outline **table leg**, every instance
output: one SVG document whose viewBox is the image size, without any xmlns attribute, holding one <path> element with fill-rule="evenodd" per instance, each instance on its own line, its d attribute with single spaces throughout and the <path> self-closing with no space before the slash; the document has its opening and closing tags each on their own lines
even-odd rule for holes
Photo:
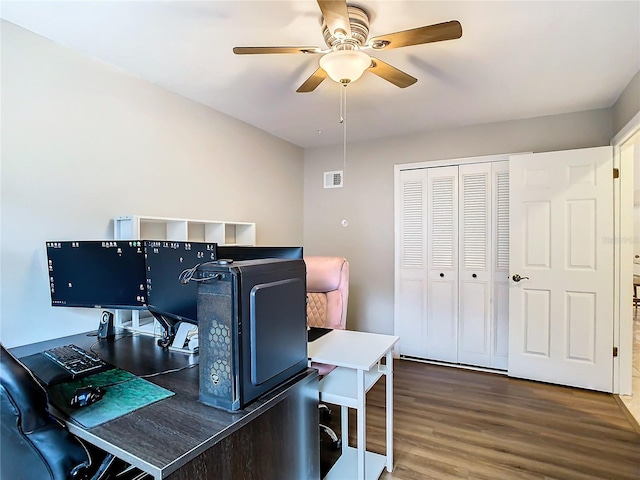
<svg viewBox="0 0 640 480">
<path fill-rule="evenodd" d="M 393 468 L 393 357 L 391 349 L 386 355 L 386 460 L 387 458 L 386 468 L 388 472 L 392 472 Z"/>
<path fill-rule="evenodd" d="M 358 477 L 359 480 L 365 480 L 365 462 L 366 440 L 366 412 L 365 410 L 366 406 L 365 395 L 366 397 L 364 378 L 365 374 L 364 370 L 359 369 L 357 372 L 357 450 Z"/>
<path fill-rule="evenodd" d="M 342 454 L 346 453 L 347 448 L 349 444 L 349 426 L 348 428 L 349 422 L 348 413 L 349 411 L 347 406 L 341 406 L 341 427 L 342 449 Z"/>
</svg>

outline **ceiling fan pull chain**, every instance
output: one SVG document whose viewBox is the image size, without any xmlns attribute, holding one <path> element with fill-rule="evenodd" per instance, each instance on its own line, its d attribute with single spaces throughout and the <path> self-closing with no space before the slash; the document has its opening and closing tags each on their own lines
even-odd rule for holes
<svg viewBox="0 0 640 480">
<path fill-rule="evenodd" d="M 341 94 L 341 102 L 343 105 L 343 116 L 342 114 L 343 122 L 343 180 L 343 187 L 345 179 L 347 158 L 347 90 L 346 85 L 342 89 L 343 93 Z M 343 95 L 343 101 L 342 99 Z"/>
<path fill-rule="evenodd" d="M 341 90 L 340 97 L 340 108 L 339 119 L 339 123 L 342 124 L 344 123 L 344 107 L 343 94 Z"/>
</svg>

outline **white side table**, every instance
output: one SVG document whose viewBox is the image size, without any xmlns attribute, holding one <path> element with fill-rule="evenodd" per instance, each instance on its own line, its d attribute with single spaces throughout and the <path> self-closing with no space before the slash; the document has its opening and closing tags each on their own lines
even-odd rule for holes
<svg viewBox="0 0 640 480">
<path fill-rule="evenodd" d="M 392 347 L 400 340 L 398 336 L 376 334 L 344 330 L 333 331 L 308 344 L 308 354 L 311 361 L 334 365 L 338 367 L 321 380 L 319 387 L 321 401 L 341 405 L 342 455 L 326 476 L 324 480 L 333 480 L 356 479 L 361 480 L 378 479 L 385 466 L 390 473 L 393 469 L 393 368 Z M 382 375 L 386 375 L 386 456 L 366 451 L 366 394 Z M 355 408 L 357 412 L 357 448 L 348 446 L 348 408 Z M 387 358 L 385 364 L 380 361 L 383 357 Z"/>
</svg>

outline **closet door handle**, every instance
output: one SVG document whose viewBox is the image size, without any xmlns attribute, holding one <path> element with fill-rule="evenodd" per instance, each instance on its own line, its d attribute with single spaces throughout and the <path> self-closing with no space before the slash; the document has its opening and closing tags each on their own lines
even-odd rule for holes
<svg viewBox="0 0 640 480">
<path fill-rule="evenodd" d="M 444 277 L 444 273 L 440 273 L 439 275 L 442 279 Z"/>
<path fill-rule="evenodd" d="M 472 274 L 472 278 L 477 278 L 477 274 L 473 273 L 475 274 Z"/>
</svg>

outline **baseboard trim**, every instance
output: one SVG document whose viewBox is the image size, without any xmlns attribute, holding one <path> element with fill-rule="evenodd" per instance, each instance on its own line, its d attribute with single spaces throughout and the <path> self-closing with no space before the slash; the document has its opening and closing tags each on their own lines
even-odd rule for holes
<svg viewBox="0 0 640 480">
<path fill-rule="evenodd" d="M 617 394 L 613 394 L 614 399 L 622 411 L 629 421 L 632 427 L 636 433 L 640 434 L 640 424 L 630 411 L 624 401 Z"/>
<path fill-rule="evenodd" d="M 492 373 L 502 375 L 507 375 L 507 371 L 503 370 L 475 366 L 471 365 L 451 363 L 439 361 L 430 360 L 417 357 L 410 356 L 404 355 L 400 355 L 399 358 L 401 359 L 413 361 L 422 363 L 456 368 L 475 371 L 487 373 Z"/>
</svg>

